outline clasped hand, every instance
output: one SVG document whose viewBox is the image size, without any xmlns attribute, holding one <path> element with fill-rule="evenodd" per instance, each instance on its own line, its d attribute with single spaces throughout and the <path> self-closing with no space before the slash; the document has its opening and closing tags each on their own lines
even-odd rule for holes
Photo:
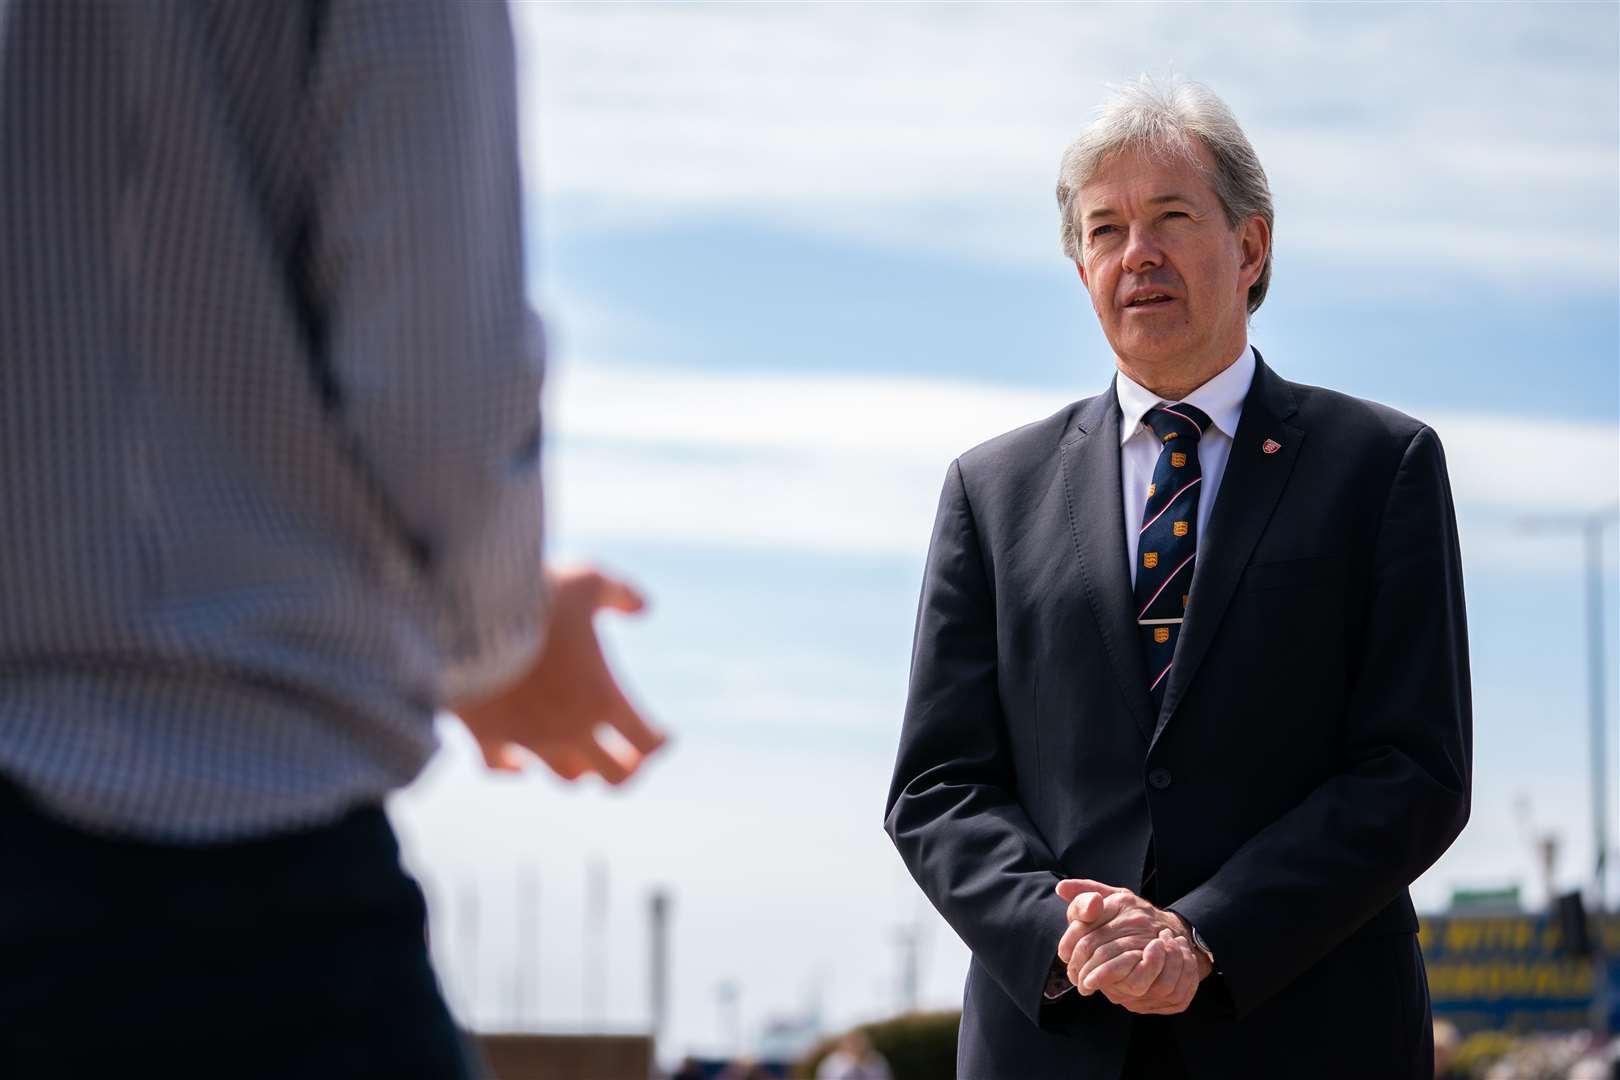
<svg viewBox="0 0 1620 1080">
<path fill-rule="evenodd" d="M 1069 981 L 1084 995 L 1100 992 L 1111 1002 L 1140 1014 L 1173 1014 L 1186 1010 L 1211 964 L 1193 944 L 1186 924 L 1174 913 L 1163 911 L 1129 890 L 1086 879 L 1069 879 L 1059 882 L 1056 892 L 1069 903 L 1067 914 L 1069 924 L 1058 944 L 1058 958 L 1065 964 Z"/>
</svg>

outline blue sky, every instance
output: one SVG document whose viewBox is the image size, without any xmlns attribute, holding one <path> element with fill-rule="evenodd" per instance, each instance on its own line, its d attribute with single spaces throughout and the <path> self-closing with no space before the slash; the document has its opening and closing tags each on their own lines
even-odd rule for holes
<svg viewBox="0 0 1620 1080">
<path fill-rule="evenodd" d="M 675 892 L 675 996 L 666 1053 L 752 1041 L 771 1018 L 818 1011 L 825 1027 L 889 1013 L 897 1002 L 897 930 L 921 930 L 924 1004 L 956 1004 L 966 952 L 920 897 L 878 827 L 903 698 L 917 588 L 938 484 L 951 457 L 980 440 L 1105 388 L 1113 363 L 1073 269 L 1059 254 L 1052 191 L 1058 157 L 1113 81 L 1171 68 L 1209 83 L 1233 105 L 1268 168 L 1277 204 L 1275 283 L 1251 337 L 1283 375 L 1388 402 L 1433 423 L 1448 448 L 1463 535 L 1476 696 L 1477 798 L 1470 830 L 1414 890 L 1422 906 L 1441 905 L 1453 887 L 1520 881 L 1540 900 L 1527 833 L 1551 828 L 1562 835 L 1561 888 L 1589 877 L 1585 680 L 1579 542 L 1520 529 L 1524 515 L 1584 509 L 1620 500 L 1620 25 L 1614 5 L 618 6 L 518 5 L 535 294 L 552 327 L 547 493 L 554 551 L 623 570 L 651 592 L 653 612 L 607 631 L 628 683 L 678 741 L 624 792 L 484 776 L 452 722 L 440 760 L 394 806 L 410 857 L 435 893 L 438 950 L 452 999 L 480 1026 L 637 1027 L 646 1023 L 644 899 L 656 884 Z M 514 882 L 527 871 L 540 879 L 538 957 L 516 957 Z M 1616 717 L 1615 540 L 1607 542 L 1610 718 Z M 716 1005 L 717 984 L 741 985 L 739 1028 Z M 608 865 L 609 895 L 587 901 L 587 863 Z M 536 971 L 519 1015 L 510 987 L 519 969 Z M 600 943 L 585 932 L 587 903 L 604 912 Z M 475 888 L 481 929 L 475 951 L 465 930 Z M 605 970 L 613 993 L 586 993 Z"/>
<path fill-rule="evenodd" d="M 1107 372 L 1107 349 L 1074 270 L 1043 232 L 1028 263 L 1005 263 L 792 231 L 782 223 L 734 220 L 709 212 L 692 220 L 640 229 L 565 233 L 546 245 L 546 275 L 607 309 L 635 313 L 622 325 L 610 319 L 557 329 L 567 354 L 632 356 L 675 367 L 809 374 L 893 372 L 1089 392 Z M 1297 253 L 1280 252 L 1276 286 L 1253 324 L 1254 337 L 1288 360 L 1289 375 L 1375 398 L 1404 397 L 1414 410 L 1505 407 L 1539 416 L 1611 420 L 1620 390 L 1620 335 L 1611 294 L 1585 283 L 1572 290 L 1567 275 L 1554 267 L 1527 265 L 1528 281 L 1469 274 L 1466 266 L 1379 266 L 1335 267 L 1329 254 Z M 1409 294 L 1359 275 L 1415 274 Z M 1101 368 L 1079 368 L 1076 361 L 1097 361 Z M 1324 321 L 1345 329 L 1324 335 Z M 1286 218 L 1278 242 L 1286 245 Z"/>
</svg>

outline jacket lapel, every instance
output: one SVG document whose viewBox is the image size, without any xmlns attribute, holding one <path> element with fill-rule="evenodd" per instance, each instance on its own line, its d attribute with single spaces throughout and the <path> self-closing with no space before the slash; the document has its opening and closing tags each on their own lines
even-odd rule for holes
<svg viewBox="0 0 1620 1080">
<path fill-rule="evenodd" d="M 1066 505 L 1085 591 L 1123 696 L 1145 740 L 1154 733 L 1153 710 L 1137 628 L 1124 531 L 1120 454 L 1120 408 L 1113 388 L 1088 402 L 1079 415 L 1077 430 L 1060 445 Z"/>
<path fill-rule="evenodd" d="M 1201 540 L 1190 592 L 1190 600 L 1163 703 L 1152 737 L 1156 739 L 1182 700 L 1214 638 L 1238 580 L 1270 518 L 1292 470 L 1305 432 L 1284 423 L 1295 411 L 1292 395 L 1283 381 L 1270 371 L 1256 351 L 1256 369 L 1208 524 L 1206 540 Z M 1281 444 L 1269 454 L 1264 448 L 1271 443 Z"/>
</svg>

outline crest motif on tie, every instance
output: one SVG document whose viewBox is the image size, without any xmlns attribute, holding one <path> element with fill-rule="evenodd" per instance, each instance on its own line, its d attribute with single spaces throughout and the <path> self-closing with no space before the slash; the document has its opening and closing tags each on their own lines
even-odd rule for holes
<svg viewBox="0 0 1620 1080">
<path fill-rule="evenodd" d="M 1174 521 L 1172 529 L 1173 535 L 1177 537 L 1182 537 L 1187 535 L 1189 530 L 1189 523 L 1186 521 Z"/>
<path fill-rule="evenodd" d="M 1150 551 L 1143 554 L 1143 564 L 1146 569 L 1153 569 L 1158 565 L 1159 557 L 1157 552 Z"/>
<path fill-rule="evenodd" d="M 1173 467 L 1180 468 L 1186 464 L 1187 455 L 1183 452 L 1173 452 L 1171 455 L 1171 463 Z"/>
<path fill-rule="evenodd" d="M 1156 484 L 1151 482 L 1150 482 L 1147 488 L 1147 496 L 1150 498 L 1156 494 Z"/>
<path fill-rule="evenodd" d="M 1183 593 L 1181 599 L 1183 610 L 1187 608 L 1189 600 L 1189 594 Z"/>
<path fill-rule="evenodd" d="M 1169 631 L 1168 627 L 1161 626 L 1154 629 L 1153 634 L 1154 643 L 1163 644 L 1169 640 Z"/>
<path fill-rule="evenodd" d="M 1179 436 L 1179 432 L 1172 431 L 1164 435 L 1162 440 L 1164 443 L 1168 443 L 1175 439 Z"/>
</svg>

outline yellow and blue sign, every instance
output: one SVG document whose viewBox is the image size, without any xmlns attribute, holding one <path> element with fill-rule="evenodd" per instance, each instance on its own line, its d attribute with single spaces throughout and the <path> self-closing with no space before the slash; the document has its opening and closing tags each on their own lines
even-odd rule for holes
<svg viewBox="0 0 1620 1080">
<path fill-rule="evenodd" d="M 1434 1015 L 1451 1020 L 1463 1031 L 1488 1030 L 1522 1031 L 1579 1029 L 1589 1026 L 1597 984 L 1595 961 L 1570 955 L 1559 920 L 1546 914 L 1429 916 L 1420 919 L 1420 935 Z M 1602 939 L 1602 954 L 1608 957 L 1611 1014 L 1617 1009 L 1616 996 L 1620 996 L 1620 914 L 1590 919 L 1592 945 Z"/>
</svg>

